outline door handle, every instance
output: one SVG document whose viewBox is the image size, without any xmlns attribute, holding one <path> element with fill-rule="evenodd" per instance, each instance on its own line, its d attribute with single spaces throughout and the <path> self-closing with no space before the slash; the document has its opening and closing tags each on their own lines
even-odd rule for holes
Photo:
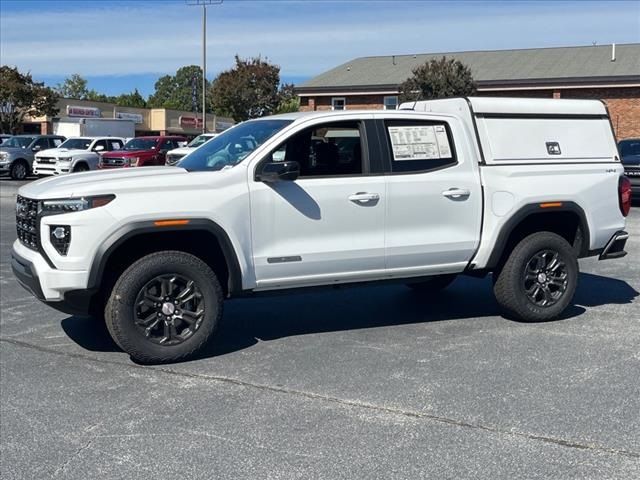
<svg viewBox="0 0 640 480">
<path fill-rule="evenodd" d="M 351 202 L 358 203 L 365 203 L 379 200 L 380 196 L 376 193 L 359 192 L 349 196 L 348 198 Z"/>
<path fill-rule="evenodd" d="M 450 189 L 443 192 L 442 191 L 442 195 L 448 198 L 457 199 L 461 199 L 467 197 L 471 195 L 470 191 L 466 189 L 454 188 L 450 188 Z"/>
</svg>

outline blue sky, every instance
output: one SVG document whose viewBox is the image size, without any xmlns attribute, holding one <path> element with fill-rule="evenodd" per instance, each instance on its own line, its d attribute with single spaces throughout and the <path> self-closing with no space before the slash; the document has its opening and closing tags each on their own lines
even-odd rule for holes
<svg viewBox="0 0 640 480">
<path fill-rule="evenodd" d="M 614 1 L 396 1 L 225 0 L 223 4 L 208 8 L 208 75 L 212 80 L 217 73 L 232 66 L 234 55 L 249 56 L 260 55 L 281 66 L 282 80 L 297 83 L 359 56 L 579 45 L 640 42 L 640 0 Z M 186 6 L 186 0 L 137 0 L 133 1 L 89 0 L 0 0 L 0 61 L 31 72 L 38 79 L 54 85 L 73 72 L 89 78 L 89 87 L 108 94 L 116 94 L 137 88 L 145 95 L 152 93 L 156 79 L 182 66 L 201 63 L 201 8 Z"/>
</svg>

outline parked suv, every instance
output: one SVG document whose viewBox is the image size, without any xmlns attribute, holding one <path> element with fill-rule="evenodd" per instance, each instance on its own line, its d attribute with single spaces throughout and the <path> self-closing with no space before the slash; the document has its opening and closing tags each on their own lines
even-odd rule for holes
<svg viewBox="0 0 640 480">
<path fill-rule="evenodd" d="M 218 135 L 214 133 L 204 133 L 194 138 L 189 144 L 184 147 L 180 147 L 176 149 L 169 151 L 166 156 L 166 165 L 172 166 L 176 164 L 185 156 L 211 139 Z"/>
<path fill-rule="evenodd" d="M 130 140 L 125 144 L 122 150 L 115 152 L 108 152 L 102 155 L 99 165 L 101 169 L 165 165 L 166 155 L 168 151 L 178 148 L 182 142 L 186 142 L 186 138 L 179 136 L 148 136 L 144 137 L 137 137 Z"/>
<path fill-rule="evenodd" d="M 13 179 L 21 180 L 27 177 L 31 172 L 35 153 L 44 150 L 57 147 L 65 141 L 65 137 L 53 135 L 16 135 L 3 142 L 0 148 L 0 173 L 9 173 Z"/>
<path fill-rule="evenodd" d="M 640 138 L 628 139 L 620 141 L 618 145 L 626 175 L 630 179 L 633 198 L 640 200 Z"/>
<path fill-rule="evenodd" d="M 177 361 L 199 352 L 217 331 L 226 298 L 291 289 L 379 281 L 404 282 L 424 298 L 450 285 L 458 275 L 492 276 L 496 300 L 508 317 L 531 322 L 555 319 L 571 304 L 578 281 L 578 257 L 618 258 L 625 255 L 625 219 L 630 209 L 630 192 L 603 103 L 587 100 L 513 99 L 490 97 L 413 102 L 402 107 L 415 110 L 347 111 L 291 113 L 247 121 L 229 129 L 182 159 L 177 167 L 148 168 L 135 171 L 87 172 L 70 182 L 59 177 L 21 187 L 16 205 L 18 238 L 13 247 L 12 269 L 20 282 L 36 296 L 66 313 L 102 313 L 115 342 L 135 359 L 145 362 Z"/>
<path fill-rule="evenodd" d="M 123 138 L 111 137 L 74 137 L 68 139 L 58 147 L 36 153 L 33 165 L 33 173 L 39 176 L 44 176 L 66 174 L 73 172 L 80 172 L 97 169 L 101 154 L 106 152 L 122 150 L 125 142 Z"/>
</svg>

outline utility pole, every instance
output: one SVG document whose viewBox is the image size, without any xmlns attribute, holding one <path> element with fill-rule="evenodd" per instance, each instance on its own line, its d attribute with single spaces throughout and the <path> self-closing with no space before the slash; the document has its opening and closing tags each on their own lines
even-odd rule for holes
<svg viewBox="0 0 640 480">
<path fill-rule="evenodd" d="M 223 3 L 223 0 L 186 0 L 188 6 L 202 6 L 202 68 L 203 72 L 202 87 L 202 132 L 206 134 L 206 58 L 206 33 L 207 11 L 206 9 L 208 5 L 218 5 Z"/>
</svg>

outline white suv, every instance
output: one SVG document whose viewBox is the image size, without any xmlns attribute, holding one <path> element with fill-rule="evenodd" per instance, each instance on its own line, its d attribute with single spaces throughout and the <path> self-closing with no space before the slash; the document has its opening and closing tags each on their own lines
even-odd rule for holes
<svg viewBox="0 0 640 480">
<path fill-rule="evenodd" d="M 625 219 L 630 207 L 630 185 L 623 172 L 606 108 L 598 101 L 471 98 L 411 103 L 412 110 L 292 113 L 248 121 L 233 127 L 185 157 L 177 167 L 155 167 L 78 174 L 72 179 L 48 179 L 21 187 L 17 203 L 18 240 L 13 245 L 13 269 L 20 282 L 36 296 L 64 312 L 104 314 L 109 331 L 119 346 L 142 362 L 176 361 L 196 353 L 211 339 L 221 318 L 224 298 L 277 290 L 378 281 L 404 282 L 424 296 L 446 287 L 459 275 L 493 276 L 495 296 L 507 316 L 527 321 L 555 319 L 571 303 L 578 280 L 578 257 L 618 258 L 625 255 Z"/>
<path fill-rule="evenodd" d="M 125 142 L 123 138 L 115 137 L 74 137 L 68 139 L 57 148 L 45 150 L 36 154 L 33 166 L 33 173 L 39 176 L 45 176 L 65 174 L 75 172 L 80 172 L 97 169 L 101 154 L 108 151 L 116 151 L 122 149 Z"/>
</svg>

